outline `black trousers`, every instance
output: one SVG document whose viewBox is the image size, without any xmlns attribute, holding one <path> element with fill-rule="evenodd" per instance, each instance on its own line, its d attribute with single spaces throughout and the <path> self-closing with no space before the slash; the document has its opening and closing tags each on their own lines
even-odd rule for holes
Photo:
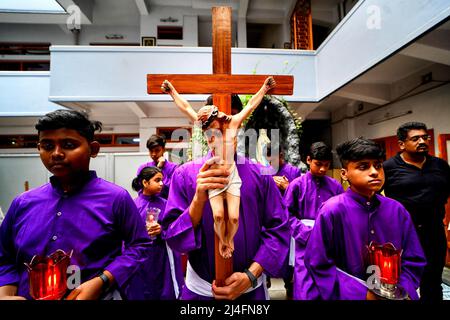
<svg viewBox="0 0 450 320">
<path fill-rule="evenodd" d="M 433 227 L 415 226 L 427 260 L 427 264 L 423 273 L 420 285 L 420 299 L 426 301 L 434 301 L 443 300 L 442 283 L 442 275 L 445 264 L 447 248 L 447 244 L 444 225 L 443 224 Z"/>
</svg>

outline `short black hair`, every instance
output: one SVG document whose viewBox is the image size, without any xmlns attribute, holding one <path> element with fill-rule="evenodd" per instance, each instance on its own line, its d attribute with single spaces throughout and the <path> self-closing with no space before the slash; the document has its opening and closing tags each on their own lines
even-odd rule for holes
<svg viewBox="0 0 450 320">
<path fill-rule="evenodd" d="M 148 180 L 154 177 L 157 173 L 162 173 L 161 169 L 158 168 L 153 166 L 148 166 L 150 167 L 144 167 L 140 172 L 138 176 L 133 179 L 132 183 L 132 187 L 136 192 L 140 191 L 143 187 L 142 182 L 144 180 Z"/>
<path fill-rule="evenodd" d="M 403 124 L 397 129 L 397 136 L 398 140 L 403 141 L 405 141 L 410 130 L 423 130 L 427 131 L 427 125 L 421 122 L 408 122 Z"/>
<path fill-rule="evenodd" d="M 35 126 L 38 131 L 38 136 L 41 131 L 50 130 L 54 130 L 64 128 L 76 130 L 80 135 L 86 138 L 88 142 L 92 142 L 94 139 L 94 134 L 96 130 L 101 131 L 102 127 L 102 123 L 98 121 L 90 121 L 87 114 L 84 112 L 73 110 L 64 109 L 61 109 L 48 113 L 39 119 Z"/>
<path fill-rule="evenodd" d="M 347 167 L 348 162 L 354 162 L 359 161 L 365 159 L 375 159 L 384 160 L 385 151 L 375 142 L 371 140 L 360 137 L 342 143 L 337 146 L 336 150 L 340 160 L 343 167 Z"/>
<path fill-rule="evenodd" d="M 332 151 L 330 147 L 323 142 L 319 141 L 321 142 L 316 142 L 312 144 L 309 150 L 308 156 L 312 159 L 326 161 L 331 161 L 332 159 Z"/>
<path fill-rule="evenodd" d="M 272 156 L 272 148 L 275 150 L 278 145 L 278 153 L 279 155 L 283 155 L 284 153 L 284 149 L 282 145 L 280 144 L 274 145 L 272 146 L 272 143 L 268 143 L 266 147 L 267 149 L 267 156 Z"/>
<path fill-rule="evenodd" d="M 153 134 L 147 141 L 147 146 L 148 150 L 151 150 L 152 148 L 160 146 L 164 148 L 166 144 L 166 140 L 164 136 Z"/>
</svg>

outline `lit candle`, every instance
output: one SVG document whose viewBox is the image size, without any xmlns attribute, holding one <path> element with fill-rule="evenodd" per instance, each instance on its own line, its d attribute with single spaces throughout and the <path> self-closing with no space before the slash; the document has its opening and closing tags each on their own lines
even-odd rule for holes
<svg viewBox="0 0 450 320">
<path fill-rule="evenodd" d="M 37 300 L 59 300 L 64 296 L 67 290 L 67 268 L 70 263 L 71 252 L 69 256 L 63 250 L 57 250 L 55 253 L 47 257 L 38 256 L 34 256 L 30 264 L 26 264 L 29 274 L 30 295 Z"/>
</svg>

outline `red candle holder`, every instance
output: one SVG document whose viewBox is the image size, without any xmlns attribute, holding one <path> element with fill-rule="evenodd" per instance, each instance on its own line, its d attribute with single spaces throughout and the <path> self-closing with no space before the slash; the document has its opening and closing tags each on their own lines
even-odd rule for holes
<svg viewBox="0 0 450 320">
<path fill-rule="evenodd" d="M 67 269 L 70 264 L 70 261 L 73 250 L 68 255 L 62 250 L 59 249 L 48 256 L 35 255 L 29 264 L 25 263 L 28 270 L 29 278 L 29 291 L 32 298 L 36 300 L 59 300 L 67 293 Z"/>
<path fill-rule="evenodd" d="M 370 264 L 378 266 L 380 273 L 380 286 L 371 290 L 378 296 L 391 300 L 403 300 L 407 297 L 405 290 L 398 284 L 400 276 L 401 264 L 401 258 L 402 250 L 397 250 L 391 242 L 381 245 L 377 244 L 374 242 L 369 243 L 369 256 Z"/>
</svg>

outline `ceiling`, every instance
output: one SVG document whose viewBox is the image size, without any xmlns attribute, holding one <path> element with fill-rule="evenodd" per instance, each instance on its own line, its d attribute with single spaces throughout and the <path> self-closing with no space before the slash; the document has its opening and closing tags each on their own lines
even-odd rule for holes
<svg viewBox="0 0 450 320">
<path fill-rule="evenodd" d="M 233 19 L 240 17 L 245 17 L 248 23 L 261 24 L 281 24 L 289 18 L 296 4 L 296 0 L 224 0 L 220 1 L 214 0 L 94 0 L 90 1 L 76 0 L 60 0 L 61 5 L 69 12 L 68 8 L 74 4 L 78 5 L 83 15 L 82 23 L 90 24 L 94 26 L 131 26 L 140 27 L 140 15 L 147 15 L 156 9 L 165 8 L 173 9 L 181 8 L 186 12 L 197 15 L 200 21 L 211 21 L 211 7 L 219 5 L 224 5 L 233 7 Z M 337 7 L 340 0 L 312 0 L 313 22 L 330 26 L 334 26 L 338 23 Z M 61 15 L 14 14 L 0 13 L 0 23 L 24 23 L 61 24 L 67 18 Z M 353 5 L 357 0 L 349 0 L 345 2 Z"/>
<path fill-rule="evenodd" d="M 428 33 L 358 77 L 318 103 L 294 103 L 293 106 L 302 119 L 331 118 L 330 113 L 341 107 L 363 103 L 369 107 L 381 106 L 423 87 L 428 88 L 442 81 L 448 81 L 450 76 L 450 22 L 446 22 Z M 207 21 L 211 19 L 211 6 L 228 5 L 233 8 L 233 20 L 243 16 L 252 27 L 260 25 L 263 29 L 269 24 L 277 24 L 287 20 L 295 6 L 296 0 L 224 0 L 220 1 L 202 0 L 90 0 L 90 6 L 82 5 L 82 0 L 61 0 L 62 3 L 74 3 L 79 4 L 85 15 L 93 26 L 134 26 L 139 29 L 140 25 L 140 17 L 162 7 L 171 8 L 182 8 L 198 15 L 200 20 Z M 93 115 L 105 113 L 105 108 L 112 105 L 115 111 L 110 120 L 128 123 L 136 123 L 141 116 L 158 116 L 158 110 L 172 108 L 174 113 L 179 112 L 167 103 L 162 107 L 156 103 L 132 102 L 121 103 L 100 103 L 88 106 Z M 313 23 L 332 28 L 339 22 L 338 12 L 339 0 L 312 0 Z M 35 23 L 39 17 L 18 19 L 13 23 Z M 348 12 L 357 0 L 347 0 L 345 12 Z M 11 18 L 6 14 L 0 14 L 0 22 L 11 22 Z M 431 72 L 431 81 L 422 84 L 423 78 Z M 53 20 L 42 17 L 40 23 L 52 23 Z"/>
<path fill-rule="evenodd" d="M 329 113 L 342 107 L 363 104 L 369 109 L 387 104 L 423 90 L 428 90 L 444 83 L 450 81 L 450 21 L 448 21 L 424 35 L 393 55 L 358 77 L 318 103 L 314 104 L 315 108 L 311 111 L 311 104 L 299 104 L 296 108 L 299 114 L 305 118 L 313 118 L 318 117 L 313 113 L 318 113 L 322 117 L 330 117 Z"/>
</svg>

